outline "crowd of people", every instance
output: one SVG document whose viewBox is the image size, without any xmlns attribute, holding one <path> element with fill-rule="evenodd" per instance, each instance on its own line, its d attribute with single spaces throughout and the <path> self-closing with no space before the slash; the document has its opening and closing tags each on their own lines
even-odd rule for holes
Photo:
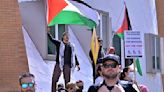
<svg viewBox="0 0 164 92">
<path fill-rule="evenodd" d="M 36 90 L 35 76 L 33 74 L 26 72 L 28 73 L 24 73 L 19 76 L 19 78 L 20 88 L 21 92 L 35 92 Z M 74 82 L 76 83 L 68 82 L 64 88 L 64 85 L 61 83 L 58 84 L 56 90 L 57 88 L 56 92 L 83 92 L 83 88 L 84 84 L 82 80 L 77 80 L 79 81 Z"/>
<path fill-rule="evenodd" d="M 88 92 L 149 92 L 147 87 L 143 85 L 138 85 L 136 81 L 137 80 L 135 80 L 129 76 L 132 71 L 129 67 L 125 67 L 124 69 L 121 69 L 121 64 L 119 56 L 115 54 L 115 48 L 113 47 L 109 47 L 105 54 L 105 52 L 103 49 L 102 38 L 101 40 L 98 36 L 98 40 L 100 48 L 99 49 L 97 63 L 95 64 L 93 60 L 93 56 L 91 51 L 90 49 L 89 54 L 91 61 L 93 72 L 93 83 L 94 84 L 89 87 Z M 48 36 L 51 41 L 56 45 L 56 53 L 57 51 L 56 58 L 56 64 L 54 68 L 52 80 L 52 85 L 51 92 L 83 92 L 83 90 L 84 84 L 82 80 L 79 80 L 74 83 L 70 81 L 71 73 L 75 68 L 76 66 L 80 71 L 80 65 L 78 61 L 78 59 L 75 52 L 75 48 L 74 44 L 69 41 L 69 36 L 67 32 L 64 32 L 62 36 L 62 40 L 57 40 L 52 36 L 50 32 L 51 28 L 49 26 L 48 31 Z M 24 73 L 26 74 L 21 75 L 19 79 L 21 90 L 21 92 L 35 92 L 35 79 L 34 75 L 29 73 Z M 58 84 L 57 86 L 57 83 L 61 74 L 62 71 L 64 75 L 65 84 Z"/>
</svg>

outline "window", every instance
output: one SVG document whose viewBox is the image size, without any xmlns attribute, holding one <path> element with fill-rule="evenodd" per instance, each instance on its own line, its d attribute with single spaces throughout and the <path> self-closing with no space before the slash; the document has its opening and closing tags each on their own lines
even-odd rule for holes
<svg viewBox="0 0 164 92">
<path fill-rule="evenodd" d="M 145 70 L 149 73 L 154 73 L 159 72 L 161 71 L 161 67 L 160 64 L 161 66 L 160 55 L 160 38 L 156 35 L 148 33 L 146 34 L 145 35 L 145 48 L 146 62 L 146 69 L 148 70 Z"/>
<path fill-rule="evenodd" d="M 54 26 L 53 26 L 50 31 L 50 32 L 54 38 L 61 40 L 61 39 L 63 32 L 67 31 L 66 30 L 66 26 L 62 24 Z M 48 49 L 48 54 L 53 55 L 57 54 L 56 53 L 56 45 L 55 47 L 54 43 L 51 42 L 49 38 L 47 39 L 48 41 L 48 47 L 47 45 Z"/>
<path fill-rule="evenodd" d="M 152 57 L 153 61 L 153 69 L 157 70 L 155 71 L 160 71 L 160 41 L 158 36 L 154 37 L 153 41 L 154 45 L 153 43 L 154 48 L 153 51 L 154 52 Z"/>
</svg>

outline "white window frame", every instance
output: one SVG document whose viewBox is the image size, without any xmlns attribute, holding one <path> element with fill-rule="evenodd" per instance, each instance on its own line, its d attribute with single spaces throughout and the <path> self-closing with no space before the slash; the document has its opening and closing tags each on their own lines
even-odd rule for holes
<svg viewBox="0 0 164 92">
<path fill-rule="evenodd" d="M 55 31 L 55 39 L 58 40 L 60 39 L 59 34 L 59 25 L 58 24 L 54 26 L 55 28 L 54 33 Z M 49 54 L 48 52 L 48 48 L 47 49 L 47 59 L 49 60 L 53 60 L 53 62 L 56 58 L 56 54 Z M 67 25 L 65 25 L 65 31 L 69 30 L 68 29 Z M 48 42 L 47 45 L 48 46 Z"/>
</svg>

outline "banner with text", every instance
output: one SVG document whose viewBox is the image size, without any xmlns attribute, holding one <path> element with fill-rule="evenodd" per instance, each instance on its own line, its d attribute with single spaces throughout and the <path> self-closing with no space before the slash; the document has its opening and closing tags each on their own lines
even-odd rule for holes
<svg viewBox="0 0 164 92">
<path fill-rule="evenodd" d="M 143 41 L 142 37 L 143 39 L 143 34 L 139 31 L 124 31 L 124 43 L 125 47 L 124 45 L 125 49 L 125 58 L 141 57 L 143 56 L 143 50 L 142 52 L 143 48 Z"/>
</svg>

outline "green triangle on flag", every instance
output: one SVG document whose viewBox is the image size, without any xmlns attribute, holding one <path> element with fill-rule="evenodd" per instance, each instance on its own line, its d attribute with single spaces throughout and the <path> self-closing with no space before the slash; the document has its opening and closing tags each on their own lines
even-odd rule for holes
<svg viewBox="0 0 164 92">
<path fill-rule="evenodd" d="M 142 71 L 141 67 L 140 62 L 138 57 L 135 62 L 135 63 L 137 70 L 137 71 L 141 77 L 143 75 L 142 72 Z"/>
<path fill-rule="evenodd" d="M 124 34 L 122 33 L 117 33 L 118 36 L 123 39 L 124 38 Z"/>
<path fill-rule="evenodd" d="M 56 24 L 75 24 L 87 26 L 92 29 L 93 28 L 97 26 L 99 22 L 99 17 L 98 12 L 82 1 L 77 2 L 79 1 L 70 0 L 49 0 L 48 6 L 50 5 L 52 6 L 47 9 L 49 9 L 48 16 L 48 26 L 54 26 Z M 62 2 L 59 5 L 58 6 L 58 3 L 55 4 L 55 3 L 55 1 Z M 61 9 L 58 9 L 58 7 L 60 5 L 62 7 L 59 7 Z M 54 2 L 53 4 L 54 4 L 53 6 L 51 3 L 52 2 Z M 50 13 L 53 12 L 56 11 L 55 13 Z M 53 14 L 55 15 L 50 15 Z"/>
<path fill-rule="evenodd" d="M 139 59 L 138 57 L 136 60 L 135 58 L 135 61 L 127 67 L 131 67 L 129 68 L 135 71 L 139 73 L 138 74 L 141 76 L 143 75 L 142 70 Z"/>
<path fill-rule="evenodd" d="M 124 37 L 124 31 L 133 29 L 131 27 L 130 19 L 129 18 L 128 11 L 126 5 L 124 5 L 124 10 L 123 14 L 124 12 L 123 17 L 122 23 L 118 29 L 117 31 L 116 29 L 116 33 L 122 40 Z"/>
</svg>

